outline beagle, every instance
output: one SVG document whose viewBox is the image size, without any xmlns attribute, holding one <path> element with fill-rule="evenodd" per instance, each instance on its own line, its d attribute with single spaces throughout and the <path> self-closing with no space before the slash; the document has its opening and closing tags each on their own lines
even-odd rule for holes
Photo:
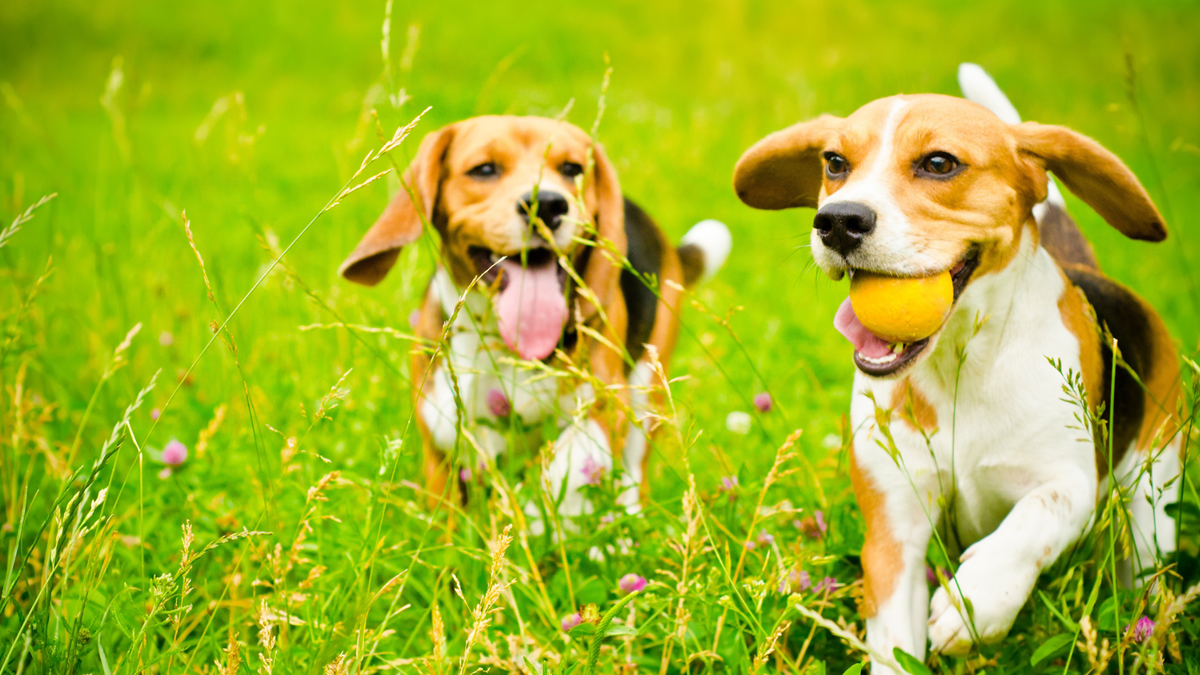
<svg viewBox="0 0 1200 675">
<path fill-rule="evenodd" d="M 415 348 L 411 360 L 414 401 L 423 442 L 425 485 L 431 500 L 444 496 L 452 463 L 471 469 L 479 460 L 496 458 L 509 444 L 504 430 L 533 431 L 552 421 L 561 429 L 543 479 L 555 497 L 566 487 L 560 512 L 569 516 L 590 510 L 579 489 L 618 465 L 623 467 L 620 503 L 636 511 L 647 460 L 650 392 L 661 386 L 647 344 L 665 369 L 676 341 L 682 290 L 715 273 L 729 253 L 732 238 L 719 221 L 701 221 L 674 248 L 644 210 L 623 196 L 616 174 L 603 149 L 576 125 L 537 117 L 485 116 L 454 123 L 426 136 L 402 179 L 406 187 L 398 193 L 339 269 L 345 279 L 370 286 L 379 282 L 396 262 L 401 248 L 420 238 L 426 222 L 440 235 L 440 259 L 414 326 L 418 336 L 434 344 L 448 334 L 448 345 L 437 351 Z M 454 489 L 463 474 L 456 467 Z"/>
<path fill-rule="evenodd" d="M 851 409 L 850 474 L 866 526 L 862 556 L 867 643 L 889 657 L 897 647 L 923 660 L 926 649 L 961 656 L 975 643 L 1002 640 L 1033 589 L 1038 575 L 1080 537 L 1096 510 L 1101 486 L 1112 477 L 1127 486 L 1134 547 L 1124 573 L 1127 583 L 1175 546 L 1174 526 L 1163 507 L 1176 500 L 1180 467 L 1178 426 L 1179 370 L 1176 351 L 1161 319 L 1144 301 L 1100 272 L 1089 244 L 1066 212 L 1048 172 L 1132 240 L 1161 241 L 1168 235 L 1162 217 L 1134 175 L 1117 157 L 1094 141 L 1065 127 L 1020 122 L 1015 110 L 983 70 L 966 63 L 959 74 L 966 92 L 1007 117 L 974 102 L 944 95 L 899 95 L 870 102 L 844 119 L 825 115 L 771 134 L 746 151 L 735 166 L 734 187 L 742 202 L 759 209 L 816 207 L 810 246 L 817 265 L 834 281 L 861 270 L 904 278 L 952 273 L 953 305 L 936 333 L 908 344 L 892 344 L 864 328 L 848 299 L 837 312 L 834 325 L 852 344 L 856 370 Z M 951 581 L 941 584 L 930 601 L 924 561 L 936 527 L 939 545 L 962 562 Z M 1111 419 L 1110 443 L 1078 419 Z M 1078 404 L 1063 394 L 1068 378 L 1086 390 Z M 1129 370 L 1114 363 L 1113 342 Z M 885 664 L 876 664 L 874 673 L 892 673 Z"/>
</svg>

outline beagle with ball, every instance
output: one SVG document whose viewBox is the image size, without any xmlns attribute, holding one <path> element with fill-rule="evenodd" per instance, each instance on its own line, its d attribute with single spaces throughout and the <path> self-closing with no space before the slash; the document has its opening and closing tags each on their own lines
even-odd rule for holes
<svg viewBox="0 0 1200 675">
<path fill-rule="evenodd" d="M 576 125 L 538 117 L 485 116 L 454 123 L 426 136 L 402 179 L 404 186 L 339 269 L 345 279 L 367 285 L 377 284 L 396 263 L 401 248 L 419 239 L 427 222 L 440 235 L 440 259 L 416 321 L 417 336 L 436 344 L 447 332 L 449 344 L 433 353 L 417 348 L 411 362 L 415 408 L 423 441 L 425 485 L 431 499 L 444 495 L 453 460 L 475 467 L 477 450 L 492 460 L 507 448 L 506 428 L 527 432 L 554 421 L 560 429 L 544 479 L 556 498 L 566 485 L 560 512 L 574 516 L 590 508 L 578 490 L 617 465 L 623 467 L 622 504 L 636 510 L 646 462 L 651 391 L 660 386 L 648 344 L 665 369 L 676 341 L 683 289 L 715 273 L 729 253 L 731 241 L 727 227 L 716 221 L 701 221 L 674 248 L 647 214 L 623 195 L 615 172 L 603 149 Z"/>
<path fill-rule="evenodd" d="M 965 63 L 959 75 L 966 95 L 987 105 L 944 95 L 899 95 L 870 102 L 847 117 L 822 116 L 769 135 L 744 153 L 735 167 L 734 188 L 743 202 L 758 209 L 816 208 L 810 247 L 818 266 L 833 280 L 861 273 L 911 280 L 949 273 L 953 294 L 944 320 L 931 334 L 906 342 L 890 342 L 864 328 L 849 297 L 836 314 L 835 326 L 852 345 L 856 369 L 851 410 L 850 473 L 867 529 L 861 557 L 865 580 L 863 609 L 869 646 L 889 657 L 897 647 L 923 660 L 927 649 L 957 655 L 1005 637 L 1043 570 L 1081 536 L 1096 510 L 1101 487 L 1113 478 L 1128 488 L 1133 547 L 1123 575 L 1129 583 L 1175 546 L 1174 524 L 1163 508 L 1177 499 L 1180 443 L 1178 427 L 1179 370 L 1176 349 L 1159 315 L 1135 294 L 1101 273 L 1087 241 L 1067 214 L 1048 171 L 1129 239 L 1158 242 L 1168 235 L 1162 217 L 1132 172 L 1100 144 L 1067 128 L 1021 121 L 1003 94 L 980 67 Z M 936 528 L 950 555 L 960 555 L 956 574 L 929 598 L 925 557 Z M 1076 403 L 1063 393 L 1068 379 L 1085 392 Z M 1112 421 L 1106 437 L 1080 419 Z M 892 672 L 884 663 L 875 672 Z"/>
</svg>

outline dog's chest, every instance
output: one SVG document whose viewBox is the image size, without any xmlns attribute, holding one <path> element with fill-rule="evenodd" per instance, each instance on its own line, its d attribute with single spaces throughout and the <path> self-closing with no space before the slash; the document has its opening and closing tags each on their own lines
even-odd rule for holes
<svg viewBox="0 0 1200 675">
<path fill-rule="evenodd" d="M 548 370 L 535 369 L 522 364 L 497 336 L 488 333 L 489 326 L 484 324 L 482 333 L 465 331 L 451 338 L 452 362 L 468 419 L 497 421 L 502 417 L 514 416 L 524 424 L 533 424 L 543 420 L 557 408 L 558 377 Z"/>
<path fill-rule="evenodd" d="M 474 436 L 485 452 L 494 456 L 503 451 L 503 435 L 497 432 L 512 423 L 527 426 L 534 425 L 559 414 L 565 407 L 559 397 L 560 377 L 552 371 L 520 361 L 500 338 L 493 313 L 488 310 L 488 299 L 480 294 L 469 293 L 455 315 L 456 306 L 461 298 L 444 271 L 439 270 L 429 292 L 436 294 L 447 315 L 455 317 L 447 353 L 430 374 L 430 381 L 426 383 L 420 413 L 436 445 L 444 450 L 452 449 L 457 438 L 459 418 L 467 428 L 477 428 Z"/>
<path fill-rule="evenodd" d="M 1078 421 L 1079 408 L 1063 393 L 1064 377 L 1050 360 L 1055 360 L 1064 372 L 1080 370 L 1079 344 L 1062 321 L 1056 305 L 1064 287 L 1054 267 L 1035 267 L 1018 280 L 999 278 L 981 280 L 974 298 L 967 298 L 934 348 L 935 352 L 901 381 L 879 381 L 858 373 L 850 412 L 855 429 L 856 459 L 884 490 L 916 490 L 932 512 L 943 508 L 953 512 L 960 537 L 968 543 L 992 531 L 1018 500 L 1063 467 L 1095 464 L 1091 436 Z M 895 445 L 896 456 L 876 450 L 880 443 L 889 444 L 877 416 L 876 406 L 891 410 L 887 426 Z"/>
</svg>

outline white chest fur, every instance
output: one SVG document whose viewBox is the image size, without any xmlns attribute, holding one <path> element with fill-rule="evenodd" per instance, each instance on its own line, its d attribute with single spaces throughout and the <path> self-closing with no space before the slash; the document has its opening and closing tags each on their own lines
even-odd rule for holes
<svg viewBox="0 0 1200 675">
<path fill-rule="evenodd" d="M 977 278 L 963 293 L 954 314 L 929 355 L 906 376 L 936 415 L 936 430 L 926 436 L 894 410 L 888 426 L 895 444 L 892 449 L 876 420 L 876 406 L 904 408 L 903 396 L 894 396 L 901 383 L 857 375 L 850 415 L 855 428 L 854 461 L 882 499 L 884 538 L 899 542 L 905 556 L 897 592 L 879 603 L 878 615 L 868 620 L 868 641 L 886 651 L 897 645 L 920 655 L 924 652 L 926 615 L 929 619 L 928 635 L 936 650 L 957 654 L 972 642 L 958 595 L 970 597 L 975 608 L 975 628 L 986 641 L 1006 633 L 1041 571 L 1078 537 L 1096 504 L 1097 476 L 1090 430 L 1080 429 L 1075 404 L 1064 400 L 1063 377 L 1047 359 L 1061 360 L 1062 371 L 1081 371 L 1079 342 L 1064 323 L 1058 304 L 1066 288 L 1061 272 L 1045 249 L 1033 246 L 1028 231 L 1016 258 L 1002 270 Z M 937 523 L 952 536 L 947 553 L 965 548 L 954 584 L 937 590 L 926 614 L 923 572 L 926 546 Z"/>
<path fill-rule="evenodd" d="M 435 445 L 444 452 L 450 451 L 458 440 L 460 409 L 464 414 L 461 419 L 488 458 L 494 459 L 506 450 L 507 442 L 502 421 L 517 419 L 526 426 L 552 418 L 560 429 L 543 480 L 550 494 L 557 495 L 566 487 L 559 512 L 566 517 L 592 509 L 580 493 L 582 486 L 594 481 L 597 475 L 614 471 L 607 431 L 587 415 L 596 398 L 592 386 L 585 382 L 573 388 L 562 383 L 563 374 L 538 364 L 520 361 L 499 337 L 496 321 L 484 294 L 476 292 L 461 294 L 445 271 L 439 268 L 430 289 L 448 317 L 452 315 L 461 298 L 463 304 L 455 318 L 447 354 L 431 374 L 419 411 Z M 617 502 L 631 512 L 638 510 L 638 488 L 643 478 L 642 466 L 648 439 L 642 426 L 648 406 L 647 388 L 652 380 L 650 365 L 640 362 L 631 374 L 633 413 L 624 445 L 621 487 Z M 498 391 L 509 410 L 497 411 L 493 405 Z"/>
<path fill-rule="evenodd" d="M 459 405 L 465 413 L 464 423 L 487 422 L 476 437 L 492 457 L 503 450 L 503 437 L 490 426 L 500 420 L 494 407 L 498 391 L 516 419 L 526 424 L 534 424 L 562 411 L 576 409 L 573 400 L 564 407 L 558 397 L 559 379 L 556 373 L 521 361 L 506 347 L 499 335 L 495 318 L 486 295 L 473 291 L 462 297 L 444 269 L 439 269 L 429 290 L 442 305 L 447 316 L 453 316 L 456 305 L 463 299 L 463 304 L 455 318 L 446 357 L 431 374 L 432 384 L 421 406 L 421 414 L 437 446 L 445 451 L 451 449 L 456 441 Z"/>
<path fill-rule="evenodd" d="M 1018 500 L 1056 474 L 1065 465 L 1095 472 L 1091 431 L 1078 428 L 1076 405 L 1063 400 L 1063 378 L 1048 359 L 1061 360 L 1063 371 L 1081 372 L 1079 342 L 1064 323 L 1057 303 L 1066 288 L 1060 271 L 1045 249 L 1032 247 L 1028 235 L 1015 260 L 1003 270 L 977 279 L 964 291 L 954 314 L 928 357 L 907 376 L 936 413 L 937 429 L 928 439 L 910 425 L 900 422 L 900 410 L 894 410 L 890 429 L 902 459 L 915 484 L 929 493 L 921 500 L 931 505 L 954 489 L 954 514 L 964 547 L 993 531 Z M 874 446 L 882 437 L 875 421 L 875 404 L 886 407 L 903 398 L 894 396 L 898 382 L 878 380 L 857 374 L 851 416 L 856 429 L 856 447 Z M 874 462 L 870 460 L 863 469 L 875 475 Z"/>
</svg>

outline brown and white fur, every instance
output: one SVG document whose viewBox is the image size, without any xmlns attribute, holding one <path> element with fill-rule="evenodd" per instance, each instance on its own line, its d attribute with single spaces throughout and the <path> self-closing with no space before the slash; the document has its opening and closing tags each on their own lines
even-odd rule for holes
<svg viewBox="0 0 1200 675">
<path fill-rule="evenodd" d="M 626 486 L 620 501 L 636 510 L 648 455 L 644 421 L 650 408 L 649 392 L 661 386 L 646 355 L 649 343 L 665 368 L 675 346 L 682 289 L 716 272 L 731 248 L 728 230 L 717 221 L 704 221 L 691 230 L 677 250 L 643 211 L 622 195 L 617 176 L 603 149 L 573 124 L 537 117 L 485 116 L 454 123 L 426 136 L 402 179 L 405 185 L 339 269 L 347 280 L 376 285 L 396 262 L 401 247 L 418 240 L 426 222 L 441 236 L 440 259 L 415 325 L 418 336 L 437 343 L 461 299 L 462 306 L 449 330 L 449 345 L 432 357 L 428 349 L 414 349 L 411 363 L 414 403 L 423 440 L 425 485 L 431 500 L 447 495 L 451 452 L 458 446 L 463 466 L 475 467 L 474 447 L 493 459 L 506 449 L 504 404 L 525 427 L 553 418 L 561 429 L 544 479 L 555 497 L 567 483 L 561 513 L 574 516 L 589 508 L 578 490 L 596 472 L 623 465 Z M 530 348 L 517 326 L 506 335 L 498 321 L 503 293 L 529 294 L 508 300 L 528 309 L 519 314 L 531 327 L 549 314 L 562 317 L 562 330 L 537 328 L 543 340 Z M 659 297 L 620 265 L 625 256 L 635 270 L 657 280 Z M 563 355 L 590 377 L 562 378 Z M 510 289 L 537 274 L 559 295 L 546 297 L 546 283 Z M 561 263 L 569 264 L 588 290 L 582 293 Z M 576 175 L 583 175 L 583 194 L 579 193 Z M 541 361 L 561 367 L 553 371 L 544 368 Z M 464 428 L 476 442 L 463 442 Z M 597 397 L 596 385 L 610 391 Z M 459 420 L 459 401 L 467 417 Z"/>
<path fill-rule="evenodd" d="M 892 355 L 866 359 L 856 348 L 850 467 L 852 482 L 867 528 L 862 555 L 867 643 L 889 657 L 896 647 L 924 659 L 927 638 L 932 651 L 960 655 L 969 651 L 974 641 L 997 642 L 1007 633 L 1042 571 L 1079 538 L 1095 512 L 1100 488 L 1112 474 L 1129 488 L 1135 554 L 1131 576 L 1174 548 L 1174 525 L 1162 508 L 1176 499 L 1180 455 L 1176 412 L 1179 374 L 1176 350 L 1158 314 L 1134 294 L 1101 274 L 1086 240 L 1064 210 L 1060 196 L 1047 203 L 1051 172 L 1114 227 L 1132 239 L 1160 242 L 1167 234 L 1163 219 L 1136 178 L 1118 158 L 1091 139 L 1063 127 L 1019 122 L 1013 109 L 1007 122 L 978 103 L 942 95 L 900 95 L 871 102 L 844 119 L 826 116 L 771 134 L 743 154 L 736 167 L 734 185 L 740 199 L 755 208 L 818 207 L 810 246 L 820 269 L 835 280 L 861 269 L 901 277 L 953 272 L 955 304 L 942 327 L 926 341 L 891 346 Z M 1049 359 L 1083 377 L 1089 407 L 1113 412 L 1112 456 L 1076 421 L 1077 406 L 1064 400 L 1063 380 Z M 962 566 L 929 599 L 924 560 L 935 526 Z M 964 90 L 993 104 L 1006 98 L 976 65 L 963 68 Z M 1112 350 L 1102 336 L 1106 325 L 1144 388 L 1122 368 L 1113 375 Z M 893 456 L 876 413 L 881 408 L 898 452 Z M 961 598 L 964 594 L 974 608 L 973 630 Z M 886 664 L 876 664 L 875 673 L 892 672 Z"/>
</svg>

